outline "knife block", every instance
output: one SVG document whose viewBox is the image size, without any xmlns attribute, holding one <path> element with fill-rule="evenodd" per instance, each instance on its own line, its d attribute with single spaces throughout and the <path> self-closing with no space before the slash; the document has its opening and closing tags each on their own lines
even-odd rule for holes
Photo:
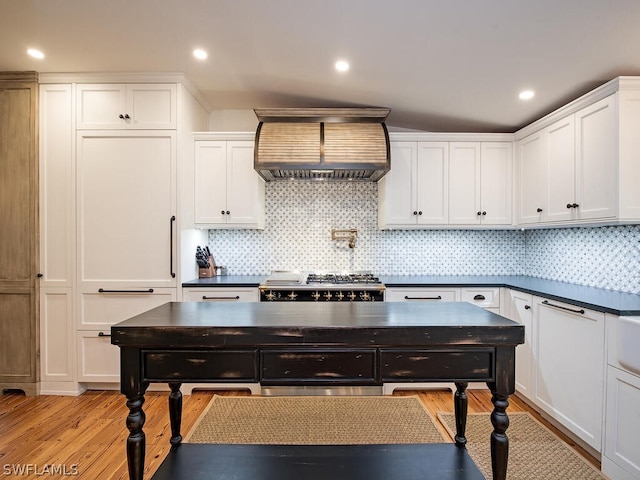
<svg viewBox="0 0 640 480">
<path fill-rule="evenodd" d="M 199 278 L 207 278 L 212 277 L 216 275 L 216 271 L 212 256 L 208 256 L 208 267 L 204 268 L 199 268 Z"/>
</svg>

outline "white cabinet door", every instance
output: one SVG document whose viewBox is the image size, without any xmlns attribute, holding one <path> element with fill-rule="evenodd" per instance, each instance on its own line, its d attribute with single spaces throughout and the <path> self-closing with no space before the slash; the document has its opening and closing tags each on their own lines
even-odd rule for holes
<svg viewBox="0 0 640 480">
<path fill-rule="evenodd" d="M 416 196 L 417 181 L 416 176 L 417 142 L 391 142 L 391 169 L 378 183 L 379 194 L 378 199 L 378 228 L 409 226 L 416 224 L 417 213 Z"/>
<path fill-rule="evenodd" d="M 75 329 L 74 318 L 73 298 L 70 288 L 46 288 L 41 290 L 40 297 L 40 344 L 41 378 L 43 382 L 73 381 L 75 370 L 75 352 L 74 333 Z"/>
<path fill-rule="evenodd" d="M 76 88 L 76 95 L 77 129 L 175 129 L 177 124 L 177 108 L 176 93 L 177 89 L 175 84 L 79 84 Z"/>
<path fill-rule="evenodd" d="M 457 288 L 421 288 L 387 288 L 385 292 L 385 301 L 390 302 L 429 302 L 452 301 L 459 301 L 460 295 L 460 290 Z"/>
<path fill-rule="evenodd" d="M 481 142 L 480 169 L 480 195 L 481 223 L 488 225 L 508 225 L 512 223 L 512 205 L 513 199 L 512 184 L 513 147 L 511 142 Z"/>
<path fill-rule="evenodd" d="M 40 121 L 40 144 L 39 148 L 40 162 L 39 182 L 40 192 L 40 272 L 42 276 L 39 287 L 71 287 L 75 254 L 75 187 L 74 183 L 75 169 L 72 98 L 72 85 L 40 85 L 40 103 L 39 107 Z"/>
<path fill-rule="evenodd" d="M 257 288 L 220 287 L 212 288 L 201 288 L 197 288 L 183 289 L 183 300 L 187 301 L 210 302 L 208 303 L 219 302 L 259 302 L 259 292 Z"/>
<path fill-rule="evenodd" d="M 480 224 L 482 217 L 482 212 L 480 208 L 480 142 L 450 142 L 449 172 L 449 224 L 470 225 Z"/>
<path fill-rule="evenodd" d="M 631 374 L 609 365 L 607 380 L 606 425 L 602 471 L 614 480 L 630 480 L 640 478 L 640 448 L 638 448 L 638 431 L 640 431 L 640 377 Z"/>
<path fill-rule="evenodd" d="M 78 381 L 83 382 L 91 382 L 120 383 L 120 350 L 118 346 L 111 344 L 110 330 L 104 330 L 102 331 L 90 331 L 78 332 L 77 340 L 78 362 Z"/>
<path fill-rule="evenodd" d="M 547 177 L 548 167 L 546 155 L 546 136 L 540 131 L 526 137 L 518 142 L 517 146 L 518 154 L 518 170 L 519 210 L 518 221 L 522 224 L 538 223 L 544 218 L 547 201 Z"/>
<path fill-rule="evenodd" d="M 449 169 L 449 142 L 418 142 L 417 147 L 417 156 L 415 176 L 417 180 L 414 184 L 416 197 L 416 207 L 411 213 L 417 210 L 417 224 L 440 225 L 448 223 Z"/>
<path fill-rule="evenodd" d="M 616 96 L 612 95 L 580 111 L 575 114 L 576 130 L 576 205 L 577 216 L 580 220 L 613 217 L 617 215 L 617 205 L 618 175 L 617 162 L 618 156 Z"/>
<path fill-rule="evenodd" d="M 548 169 L 547 179 L 548 191 L 548 197 L 545 202 L 545 210 L 542 215 L 543 221 L 567 221 L 572 219 L 573 215 L 575 199 L 575 150 L 574 117 L 572 115 L 553 124 L 544 131 L 547 143 Z"/>
<path fill-rule="evenodd" d="M 195 224 L 215 224 L 226 223 L 227 197 L 227 141 L 196 141 L 195 146 Z"/>
<path fill-rule="evenodd" d="M 596 450 L 601 452 L 602 444 L 603 400 L 604 392 L 605 343 L 604 314 L 550 300 L 536 298 L 534 302 L 535 313 L 534 322 L 534 357 L 537 364 L 535 383 L 535 403 L 547 413 Z"/>
<path fill-rule="evenodd" d="M 226 171 L 227 193 L 227 223 L 237 226 L 247 225 L 264 226 L 264 183 L 253 168 L 254 162 L 254 143 L 249 141 L 227 141 L 227 167 Z"/>
<path fill-rule="evenodd" d="M 525 343 L 516 347 L 516 388 L 519 393 L 532 400 L 534 399 L 533 385 L 534 377 L 534 368 L 532 346 L 533 310 L 533 299 L 532 295 L 514 290 L 509 290 L 509 309 L 508 314 L 510 319 L 524 325 L 525 329 Z"/>
<path fill-rule="evenodd" d="M 201 228 L 265 228 L 265 187 L 264 182 L 254 169 L 254 143 L 250 141 L 195 140 L 195 225 Z"/>
<path fill-rule="evenodd" d="M 175 287 L 176 249 L 175 136 L 175 132 L 143 131 L 79 131 L 77 145 L 77 217 L 78 239 L 78 281 L 81 286 L 92 285 L 105 288 L 113 284 L 123 287 Z"/>
<path fill-rule="evenodd" d="M 83 330 L 108 329 L 112 325 L 171 301 L 176 301 L 176 288 L 153 288 L 107 289 L 83 288 L 79 291 L 78 318 L 78 329 Z"/>
</svg>

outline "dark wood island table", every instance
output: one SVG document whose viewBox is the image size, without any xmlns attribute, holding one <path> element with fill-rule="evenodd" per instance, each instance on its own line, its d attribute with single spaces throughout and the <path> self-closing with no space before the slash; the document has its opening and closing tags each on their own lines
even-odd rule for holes
<svg viewBox="0 0 640 480">
<path fill-rule="evenodd" d="M 333 478 L 386 478 L 385 469 L 400 468 L 406 475 L 395 474 L 392 478 L 482 478 L 466 451 L 467 386 L 469 381 L 486 382 L 492 393 L 493 411 L 491 415 L 493 430 L 490 438 L 493 479 L 506 479 L 508 455 L 508 397 L 515 392 L 515 347 L 524 342 L 524 326 L 467 303 L 446 303 L 424 304 L 392 302 L 332 303 L 226 303 L 170 302 L 113 326 L 111 342 L 121 348 L 121 390 L 127 399 L 127 455 L 130 480 L 143 480 L 145 453 L 143 397 L 150 383 L 163 382 L 170 385 L 169 409 L 172 451 L 158 471 L 165 470 L 166 478 L 262 478 Z M 456 419 L 455 444 L 367 446 L 195 445 L 181 445 L 182 383 L 259 383 L 263 385 L 310 386 L 379 386 L 386 382 L 455 382 L 454 406 Z M 195 474 L 198 458 L 205 462 L 200 468 L 214 470 L 200 477 Z M 181 477 L 174 472 L 186 466 L 192 469 Z M 438 462 L 454 463 L 454 467 L 438 466 Z M 449 477 L 437 473 L 439 468 L 447 470 Z"/>
</svg>

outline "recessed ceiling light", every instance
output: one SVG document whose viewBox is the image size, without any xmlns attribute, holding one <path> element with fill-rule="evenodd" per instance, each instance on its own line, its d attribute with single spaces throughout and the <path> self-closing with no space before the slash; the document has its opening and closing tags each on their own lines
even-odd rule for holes
<svg viewBox="0 0 640 480">
<path fill-rule="evenodd" d="M 27 54 L 34 58 L 41 59 L 42 59 L 45 57 L 44 53 L 39 50 L 31 48 L 30 47 L 27 51 Z"/>
<path fill-rule="evenodd" d="M 339 60 L 335 63 L 335 67 L 337 71 L 341 72 L 345 72 L 349 70 L 349 64 L 347 61 L 343 60 Z"/>
<path fill-rule="evenodd" d="M 519 98 L 522 100 L 528 100 L 532 99 L 535 95 L 535 92 L 531 90 L 525 90 L 519 93 Z"/>
<path fill-rule="evenodd" d="M 207 52 L 205 50 L 201 49 L 195 49 L 193 52 L 194 57 L 195 57 L 200 60 L 203 60 L 207 58 L 208 56 Z"/>
</svg>

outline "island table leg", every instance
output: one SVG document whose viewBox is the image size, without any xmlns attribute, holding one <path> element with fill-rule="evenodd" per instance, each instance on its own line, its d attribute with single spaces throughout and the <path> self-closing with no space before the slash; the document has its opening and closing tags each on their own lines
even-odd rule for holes
<svg viewBox="0 0 640 480">
<path fill-rule="evenodd" d="M 180 433 L 182 416 L 182 394 L 180 390 L 181 383 L 170 382 L 169 385 L 171 392 L 169 396 L 169 411 L 171 430 L 172 435 L 170 441 L 172 449 L 178 447 L 182 441 L 182 437 Z"/>
<path fill-rule="evenodd" d="M 466 428 L 468 405 L 468 399 L 466 391 L 468 384 L 467 382 L 456 382 L 456 391 L 454 395 L 454 406 L 456 430 L 455 443 L 458 447 L 465 447 L 467 442 L 466 435 Z"/>
<path fill-rule="evenodd" d="M 143 429 L 145 421 L 145 414 L 142 408 L 145 400 L 143 395 L 132 395 L 127 397 L 127 405 L 129 412 L 126 422 L 127 427 L 130 433 L 127 439 L 126 447 L 128 464 L 129 480 L 143 480 L 144 465 L 146 445 L 145 435 Z"/>
</svg>

